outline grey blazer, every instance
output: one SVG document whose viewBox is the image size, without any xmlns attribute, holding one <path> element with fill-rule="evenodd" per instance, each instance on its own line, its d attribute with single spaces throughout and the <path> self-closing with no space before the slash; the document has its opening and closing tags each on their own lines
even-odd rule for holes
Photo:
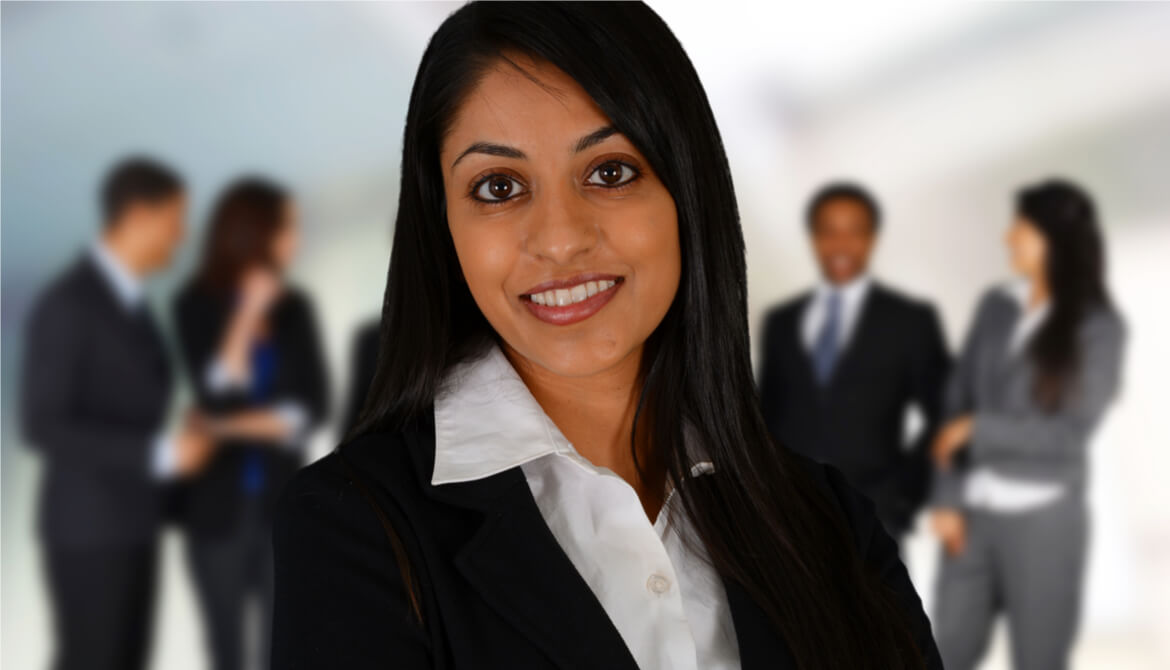
<svg viewBox="0 0 1170 670">
<path fill-rule="evenodd" d="M 1016 320 L 1023 315 L 1017 301 L 999 287 L 989 290 L 981 300 L 956 367 L 948 383 L 944 400 L 944 412 L 947 419 L 970 413 L 974 418 L 972 439 L 948 472 L 936 472 L 931 497 L 934 506 L 961 507 L 963 474 L 975 467 L 985 466 L 1002 475 L 1038 481 L 1063 483 L 1070 494 L 1082 496 L 1086 479 L 1087 447 L 1091 434 L 1120 386 L 1122 357 L 1128 333 L 1121 317 L 1110 308 L 1092 310 L 1080 326 L 1080 373 L 1060 408 L 1050 412 L 1035 402 L 1032 391 L 1035 370 L 1024 346 L 1009 354 L 1009 342 Z"/>
</svg>

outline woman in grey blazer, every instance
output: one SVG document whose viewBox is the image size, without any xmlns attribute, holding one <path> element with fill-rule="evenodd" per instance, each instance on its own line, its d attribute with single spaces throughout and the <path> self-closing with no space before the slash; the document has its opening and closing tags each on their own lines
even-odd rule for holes
<svg viewBox="0 0 1170 670">
<path fill-rule="evenodd" d="M 1006 236 L 1009 253 L 1019 280 L 989 290 L 981 301 L 946 394 L 946 415 L 951 418 L 938 435 L 931 451 L 936 466 L 931 523 L 944 544 L 933 624 L 947 670 L 972 669 L 984 654 L 993 620 L 1001 611 L 1007 615 L 1014 668 L 1029 670 L 1066 668 L 1077 625 L 1088 534 L 1085 494 L 1088 444 L 1091 433 L 1118 389 L 1126 331 L 1122 320 L 1110 303 L 1104 280 L 1104 247 L 1091 200 L 1079 187 L 1064 181 L 1052 180 L 1023 189 L 1017 196 L 1017 217 Z"/>
</svg>

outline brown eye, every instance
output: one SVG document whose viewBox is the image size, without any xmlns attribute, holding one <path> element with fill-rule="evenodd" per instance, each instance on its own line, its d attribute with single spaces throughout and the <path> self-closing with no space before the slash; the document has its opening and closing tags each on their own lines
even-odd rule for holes
<svg viewBox="0 0 1170 670">
<path fill-rule="evenodd" d="M 498 198 L 506 198 L 512 192 L 512 185 L 510 180 L 503 179 L 490 180 L 488 185 L 489 191 L 492 196 Z"/>
<path fill-rule="evenodd" d="M 618 161 L 609 161 L 598 166 L 590 176 L 588 183 L 608 187 L 620 186 L 633 180 L 637 175 L 637 171 L 630 166 Z"/>
<path fill-rule="evenodd" d="M 474 189 L 473 196 L 479 200 L 489 202 L 502 202 L 523 193 L 523 187 L 515 179 L 502 175 L 493 175 L 481 181 Z"/>
</svg>

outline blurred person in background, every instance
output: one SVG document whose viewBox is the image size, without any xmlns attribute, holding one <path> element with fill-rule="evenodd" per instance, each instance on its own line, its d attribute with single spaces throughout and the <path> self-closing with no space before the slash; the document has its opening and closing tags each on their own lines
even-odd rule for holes
<svg viewBox="0 0 1170 670">
<path fill-rule="evenodd" d="M 294 201 L 282 187 L 260 178 L 244 178 L 229 185 L 213 207 L 202 260 L 193 278 L 177 296 L 174 308 L 183 359 L 210 428 L 223 443 L 207 470 L 182 488 L 181 517 L 189 535 L 188 556 L 216 670 L 229 670 L 242 667 L 267 668 L 272 591 L 271 522 L 274 504 L 284 484 L 304 461 L 308 437 L 324 418 L 328 394 L 326 369 L 314 311 L 308 296 L 288 283 L 286 275 L 300 241 Z M 259 602 L 260 631 L 251 662 L 245 662 L 245 614 L 251 602 Z"/>
<path fill-rule="evenodd" d="M 931 450 L 938 469 L 932 500 L 932 525 L 944 544 L 937 589 L 935 632 L 948 670 L 973 669 L 985 653 L 993 621 L 1001 610 L 1007 614 L 1014 668 L 1025 670 L 1066 669 L 1078 622 L 1089 531 L 1085 499 L 1088 439 L 1118 390 L 1126 335 L 1124 323 L 1111 304 L 1105 281 L 1105 251 L 1093 204 L 1084 190 L 1066 181 L 1052 180 L 1022 189 L 1017 197 L 1016 217 L 1007 234 L 1007 249 L 1018 279 L 988 291 L 981 300 L 946 393 L 946 422 Z"/>
<path fill-rule="evenodd" d="M 872 278 L 868 266 L 882 221 L 878 201 L 864 188 L 855 184 L 839 182 L 826 185 L 812 197 L 805 218 L 823 278 L 815 288 L 771 310 L 765 318 L 760 385 L 761 406 L 770 430 L 780 442 L 816 460 L 839 467 L 850 481 L 873 501 L 885 529 L 896 538 L 908 530 L 927 493 L 930 470 L 927 452 L 940 418 L 942 389 L 950 362 L 944 335 L 933 305 L 910 298 Z M 924 416 L 924 425 L 909 445 L 905 436 L 906 415 L 914 407 Z"/>
<path fill-rule="evenodd" d="M 166 349 L 147 302 L 143 280 L 167 267 L 183 237 L 186 201 L 182 179 L 169 168 L 146 157 L 129 157 L 108 172 L 100 193 L 104 226 L 99 239 L 47 288 L 34 305 L 28 328 L 22 374 L 22 425 L 28 443 L 42 453 L 44 470 L 38 509 L 38 523 L 56 635 L 54 669 L 129 669 L 145 667 L 152 633 L 160 528 L 165 520 L 171 480 L 200 471 L 215 448 L 213 441 L 192 413 L 178 430 L 164 430 L 174 380 Z"/>
<path fill-rule="evenodd" d="M 354 335 L 351 350 L 351 365 L 349 390 L 345 413 L 340 427 L 342 439 L 357 425 L 376 369 L 378 352 L 380 328 L 380 319 L 376 318 L 363 324 Z"/>
</svg>

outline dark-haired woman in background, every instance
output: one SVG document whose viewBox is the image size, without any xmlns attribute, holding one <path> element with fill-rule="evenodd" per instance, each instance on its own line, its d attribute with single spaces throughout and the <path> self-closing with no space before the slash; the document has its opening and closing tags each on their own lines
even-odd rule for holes
<svg viewBox="0 0 1170 670">
<path fill-rule="evenodd" d="M 189 536 L 188 557 L 208 634 L 209 648 L 217 670 L 245 667 L 267 668 L 272 589 L 271 521 L 279 491 L 303 461 L 307 438 L 325 414 L 328 387 L 315 317 L 307 296 L 288 284 L 284 276 L 299 244 L 294 202 L 282 188 L 263 179 L 246 178 L 229 185 L 213 209 L 202 262 L 194 278 L 178 296 L 175 307 L 181 349 L 200 404 L 222 446 L 208 469 L 181 492 L 182 519 Z M 261 634 L 256 645 L 244 645 L 245 616 L 254 598 L 259 604 Z M 245 661 L 245 647 L 258 648 L 259 655 Z"/>
<path fill-rule="evenodd" d="M 433 36 L 420 64 L 407 114 L 400 198 L 382 320 L 382 354 L 355 437 L 298 475 L 285 491 L 274 531 L 277 588 L 273 668 L 555 668 L 659 668 L 941 668 L 922 605 L 872 507 L 835 472 L 773 445 L 759 410 L 749 357 L 744 246 L 727 160 L 701 83 L 680 44 L 659 17 L 642 3 L 470 3 L 451 15 Z"/>
<path fill-rule="evenodd" d="M 980 303 L 946 396 L 949 422 L 936 439 L 932 454 L 939 468 L 934 495 L 933 525 L 944 544 L 934 625 L 947 670 L 974 668 L 985 652 L 993 621 L 1001 609 L 1008 617 L 1014 667 L 1024 670 L 1054 670 L 1066 667 L 1078 620 L 1088 535 L 1085 495 L 1088 439 L 1118 389 L 1126 331 L 1106 291 L 1104 246 L 1092 202 L 1082 189 L 1066 181 L 1052 180 L 1023 189 L 1017 197 L 1017 218 L 1007 234 L 1007 246 L 1018 281 L 990 290 Z"/>
</svg>

